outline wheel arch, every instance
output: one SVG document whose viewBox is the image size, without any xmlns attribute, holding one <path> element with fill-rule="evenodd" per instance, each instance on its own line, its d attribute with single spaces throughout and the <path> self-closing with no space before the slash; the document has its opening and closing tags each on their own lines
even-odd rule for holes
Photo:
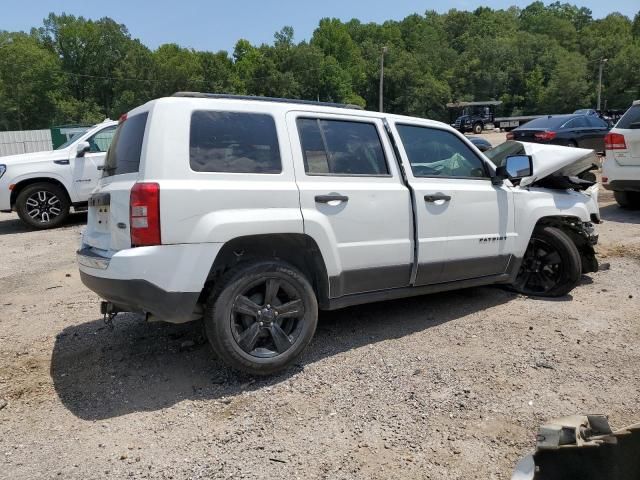
<svg viewBox="0 0 640 480">
<path fill-rule="evenodd" d="M 309 235 L 297 233 L 279 233 L 277 234 L 262 234 L 238 237 L 226 242 L 218 252 L 208 275 L 200 297 L 202 304 L 206 301 L 215 284 L 228 270 L 241 263 L 248 262 L 253 260 L 276 259 L 290 263 L 304 274 L 311 284 L 317 297 L 319 306 L 323 308 L 328 304 L 329 292 L 329 279 L 325 262 L 319 247 L 315 240 Z"/>
<path fill-rule="evenodd" d="M 564 232 L 572 241 L 575 245 L 581 257 L 583 273 L 593 272 L 598 270 L 598 263 L 595 255 L 595 251 L 589 235 L 584 229 L 584 223 L 579 217 L 575 216 L 549 215 L 539 218 L 534 227 L 534 230 L 542 226 L 549 226 L 554 227 Z"/>
<path fill-rule="evenodd" d="M 11 191 L 10 200 L 10 204 L 12 209 L 14 208 L 19 194 L 24 188 L 30 185 L 38 183 L 50 183 L 59 187 L 63 190 L 70 204 L 72 203 L 72 201 L 69 190 L 63 182 L 53 177 L 32 177 L 30 178 L 23 179 L 16 183 Z"/>
</svg>

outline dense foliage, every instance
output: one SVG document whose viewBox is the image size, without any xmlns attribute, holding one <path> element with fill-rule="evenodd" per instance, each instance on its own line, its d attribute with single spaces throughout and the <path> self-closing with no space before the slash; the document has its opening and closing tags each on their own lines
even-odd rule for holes
<svg viewBox="0 0 640 480">
<path fill-rule="evenodd" d="M 293 29 L 287 26 L 275 34 L 273 44 L 256 46 L 241 38 L 232 53 L 197 51 L 166 43 L 153 51 L 131 36 L 126 27 L 106 17 L 96 21 L 65 14 L 51 14 L 28 34 L 0 31 L 0 130 L 39 128 L 74 122 L 95 122 L 107 116 L 112 118 L 148 100 L 182 90 L 249 94 L 353 103 L 375 110 L 378 104 L 379 58 L 386 45 L 384 102 L 386 111 L 447 120 L 446 103 L 453 100 L 503 100 L 502 114 L 558 113 L 595 105 L 598 70 L 601 59 L 605 58 L 603 100 L 609 108 L 624 108 L 640 96 L 640 11 L 633 20 L 616 12 L 602 19 L 593 19 L 590 10 L 558 2 L 547 5 L 537 1 L 522 9 L 494 10 L 483 7 L 472 12 L 452 10 L 442 15 L 432 11 L 381 24 L 323 18 L 309 41 L 295 43 Z"/>
</svg>

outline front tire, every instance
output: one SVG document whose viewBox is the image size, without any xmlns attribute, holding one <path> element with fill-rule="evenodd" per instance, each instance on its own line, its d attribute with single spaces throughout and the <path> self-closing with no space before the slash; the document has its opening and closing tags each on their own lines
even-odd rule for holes
<svg viewBox="0 0 640 480">
<path fill-rule="evenodd" d="M 478 122 L 473 125 L 473 133 L 476 134 L 481 134 L 483 130 L 483 124 Z"/>
<path fill-rule="evenodd" d="M 61 187 L 52 183 L 42 182 L 26 186 L 18 195 L 16 201 L 16 210 L 20 219 L 32 228 L 40 230 L 55 228 L 63 224 L 69 215 L 70 206 L 70 202 L 66 193 Z"/>
<path fill-rule="evenodd" d="M 559 229 L 551 226 L 544 226 L 535 228 L 528 246 L 520 269 L 512 287 L 521 294 L 544 297 L 557 297 L 567 295 L 578 283 L 582 273 L 582 265 L 580 255 L 574 243 L 569 236 Z"/>
<path fill-rule="evenodd" d="M 621 208 L 630 209 L 636 209 L 640 208 L 640 192 L 618 191 L 614 191 L 614 197 L 616 201 Z"/>
<path fill-rule="evenodd" d="M 318 317 L 317 299 L 309 282 L 301 272 L 285 262 L 273 260 L 241 264 L 225 274 L 211 294 L 205 317 L 205 326 L 208 338 L 215 353 L 232 368 L 254 375 L 269 375 L 281 370 L 292 364 L 300 355 L 315 333 Z"/>
</svg>

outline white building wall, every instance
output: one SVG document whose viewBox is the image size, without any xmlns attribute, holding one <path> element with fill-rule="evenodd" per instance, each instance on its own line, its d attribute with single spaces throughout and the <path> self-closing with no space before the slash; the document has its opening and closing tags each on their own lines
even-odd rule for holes
<svg viewBox="0 0 640 480">
<path fill-rule="evenodd" d="M 52 150 L 52 144 L 51 131 L 47 129 L 42 130 L 12 131 L 4 132 L 0 132 L 0 157 L 2 156 L 40 151 Z"/>
</svg>

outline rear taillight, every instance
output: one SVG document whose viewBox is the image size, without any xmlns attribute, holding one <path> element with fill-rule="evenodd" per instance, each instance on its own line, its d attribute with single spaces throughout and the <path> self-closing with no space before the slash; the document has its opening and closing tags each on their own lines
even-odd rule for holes
<svg viewBox="0 0 640 480">
<path fill-rule="evenodd" d="M 609 133 L 604 137 L 605 147 L 606 150 L 620 150 L 627 149 L 626 143 L 624 135 L 617 133 Z"/>
<path fill-rule="evenodd" d="M 509 140 L 513 140 L 515 138 L 515 134 L 512 132 L 508 132 L 506 135 L 506 139 Z"/>
<path fill-rule="evenodd" d="M 543 140 L 548 141 L 553 139 L 556 137 L 557 133 L 553 131 L 546 131 L 544 132 L 538 132 L 534 134 L 534 137 L 539 140 Z"/>
<path fill-rule="evenodd" d="M 133 247 L 142 246 L 161 245 L 160 220 L 160 188 L 158 183 L 135 183 L 131 191 L 130 198 L 130 219 L 131 243 Z"/>
</svg>

